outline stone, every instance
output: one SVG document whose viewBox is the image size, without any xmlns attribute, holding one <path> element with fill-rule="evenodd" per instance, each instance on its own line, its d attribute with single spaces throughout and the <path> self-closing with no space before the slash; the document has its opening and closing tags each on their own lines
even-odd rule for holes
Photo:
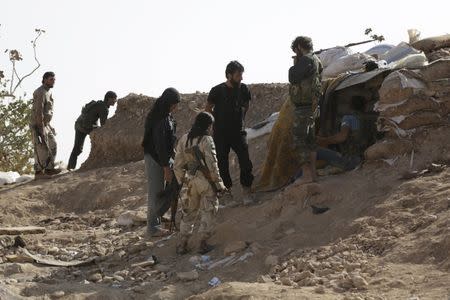
<svg viewBox="0 0 450 300">
<path fill-rule="evenodd" d="M 320 294 L 324 294 L 325 292 L 325 287 L 321 285 L 321 286 L 316 287 L 314 290 L 314 292 Z"/>
<path fill-rule="evenodd" d="M 6 265 L 4 269 L 4 275 L 6 276 L 10 276 L 16 274 L 23 273 L 24 271 L 22 267 L 22 265 L 15 263 L 7 265 Z"/>
<path fill-rule="evenodd" d="M 279 260 L 278 256 L 272 255 L 270 255 L 266 257 L 265 261 L 265 265 L 271 267 L 276 266 L 278 264 Z"/>
<path fill-rule="evenodd" d="M 391 288 L 401 288 L 406 286 L 406 284 L 401 280 L 397 279 L 395 280 L 394 280 L 388 283 L 387 286 Z"/>
<path fill-rule="evenodd" d="M 291 279 L 287 277 L 283 277 L 282 279 L 281 277 L 281 283 L 284 285 L 288 286 L 292 286 L 293 284 L 294 283 L 290 280 Z"/>
<path fill-rule="evenodd" d="M 105 276 L 102 281 L 103 283 L 108 284 L 112 283 L 114 281 L 114 277 L 110 276 Z"/>
<path fill-rule="evenodd" d="M 93 273 L 95 274 L 90 274 L 92 275 L 88 276 L 87 280 L 91 281 L 92 282 L 98 282 L 102 280 L 102 275 L 99 273 Z"/>
<path fill-rule="evenodd" d="M 298 282 L 306 278 L 314 277 L 314 275 L 309 271 L 302 271 L 304 272 L 294 274 L 294 276 L 293 280 L 296 282 Z"/>
<path fill-rule="evenodd" d="M 155 267 L 155 268 L 157 271 L 167 273 L 171 271 L 172 269 L 173 268 L 167 265 L 159 264 L 158 263 Z"/>
<path fill-rule="evenodd" d="M 196 269 L 191 271 L 185 272 L 179 272 L 176 274 L 178 279 L 184 281 L 192 281 L 198 279 L 199 275 Z"/>
<path fill-rule="evenodd" d="M 267 275 L 262 275 L 260 276 L 259 276 L 257 281 L 260 283 L 269 283 L 273 282 L 273 281 L 271 277 Z"/>
<path fill-rule="evenodd" d="M 57 299 L 62 297 L 65 296 L 65 292 L 60 290 L 61 291 L 56 291 L 52 293 L 50 297 L 53 299 Z"/>
<path fill-rule="evenodd" d="M 123 277 L 119 275 L 114 275 L 113 277 L 116 281 L 121 282 L 125 281 L 124 280 L 124 277 Z"/>
<path fill-rule="evenodd" d="M 15 255 L 6 255 L 5 257 L 9 262 L 18 263 L 33 263 L 34 261 L 35 260 L 30 257 L 25 255 L 17 254 L 18 255 L 14 254 Z"/>
<path fill-rule="evenodd" d="M 368 285 L 367 281 L 361 276 L 357 275 L 353 275 L 351 278 L 352 283 L 355 288 L 364 290 L 367 289 Z"/>
<path fill-rule="evenodd" d="M 13 235 L 32 234 L 41 234 L 46 232 L 46 230 L 44 227 L 28 226 L 25 226 L 21 227 L 0 227 L 0 235 Z"/>
<path fill-rule="evenodd" d="M 241 251 L 247 248 L 248 246 L 248 244 L 246 242 L 242 241 L 234 241 L 226 246 L 224 250 L 224 255 L 227 256 L 233 253 L 236 253 Z"/>
</svg>

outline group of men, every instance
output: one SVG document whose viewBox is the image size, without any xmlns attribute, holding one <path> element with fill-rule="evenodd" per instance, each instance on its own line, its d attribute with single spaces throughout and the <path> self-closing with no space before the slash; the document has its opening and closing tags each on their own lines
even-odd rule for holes
<svg viewBox="0 0 450 300">
<path fill-rule="evenodd" d="M 33 92 L 33 102 L 30 125 L 34 147 L 34 161 L 35 179 L 39 179 L 48 178 L 61 172 L 61 168 L 55 168 L 55 159 L 57 152 L 57 144 L 55 138 L 56 133 L 54 128 L 50 125 L 53 115 L 53 98 L 50 90 L 54 87 L 55 81 L 55 74 L 52 72 L 47 72 L 43 74 L 42 85 Z M 77 157 L 81 154 L 86 136 L 94 129 L 98 127 L 98 119 L 102 127 L 105 123 L 109 112 L 109 107 L 114 105 L 117 100 L 117 94 L 109 90 L 105 95 L 104 101 L 92 101 L 83 107 L 82 112 L 75 123 L 75 141 L 68 165 L 68 170 L 76 169 Z"/>
<path fill-rule="evenodd" d="M 223 193 L 226 204 L 236 204 L 231 193 L 232 183 L 229 167 L 229 154 L 232 149 L 237 156 L 240 168 L 240 183 L 243 188 L 242 204 L 247 205 L 253 202 L 251 191 L 254 179 L 252 163 L 249 156 L 244 120 L 250 106 L 251 96 L 249 88 L 242 83 L 244 68 L 238 61 L 230 61 L 225 70 L 226 81 L 212 88 L 207 99 L 205 111 L 199 114 L 190 132 L 181 138 L 172 156 L 176 159 L 173 165 L 175 177 L 179 182 L 188 185 L 187 199 L 182 203 L 181 241 L 178 248 L 179 253 L 187 253 L 187 240 L 191 234 L 196 221 L 200 220 L 200 228 L 206 238 L 202 239 L 201 252 L 206 253 L 211 248 L 205 242 L 212 230 L 212 219 L 217 207 L 217 192 Z M 294 106 L 294 119 L 292 132 L 295 150 L 302 169 L 302 181 L 306 183 L 316 180 L 315 159 L 322 159 L 347 169 L 354 168 L 359 162 L 358 155 L 347 157 L 327 148 L 330 144 L 348 144 L 358 133 L 360 126 L 358 119 L 353 115 L 343 116 L 340 132 L 336 136 L 326 137 L 316 136 L 315 124 L 318 117 L 322 66 L 320 60 L 313 53 L 312 40 L 307 37 L 297 37 L 292 44 L 292 49 L 295 53 L 294 64 L 289 70 L 289 96 Z M 42 85 L 34 93 L 31 125 L 35 150 L 35 172 L 37 179 L 55 175 L 61 171 L 55 167 L 56 146 L 54 129 L 50 124 L 53 114 L 53 99 L 50 91 L 55 82 L 55 73 L 47 72 L 43 76 Z M 82 152 L 83 144 L 87 135 L 98 126 L 97 122 L 100 118 L 100 125 L 104 125 L 108 115 L 108 109 L 116 103 L 117 95 L 109 90 L 102 101 L 92 101 L 83 107 L 81 114 L 75 124 L 75 143 L 68 165 L 68 169 L 75 169 L 78 155 Z M 164 91 L 175 96 L 170 113 L 179 101 L 178 92 L 174 89 Z M 355 110 L 361 109 L 361 99 L 354 98 L 352 102 Z M 209 175 L 199 172 L 202 159 L 205 167 L 209 167 Z M 164 169 L 164 181 L 170 178 L 163 165 Z M 150 202 L 155 206 L 155 190 Z M 150 139 L 147 143 L 150 147 L 154 140 Z"/>
</svg>

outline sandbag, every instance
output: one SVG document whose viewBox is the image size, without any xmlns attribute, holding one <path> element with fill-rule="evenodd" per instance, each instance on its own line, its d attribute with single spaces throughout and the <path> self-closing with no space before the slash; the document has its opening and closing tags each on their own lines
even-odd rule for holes
<svg viewBox="0 0 450 300">
<path fill-rule="evenodd" d="M 347 72 L 352 71 L 360 70 L 364 68 L 364 63 L 368 61 L 374 61 L 374 58 L 369 55 L 362 53 L 357 53 L 341 57 L 335 61 L 323 70 L 322 77 L 325 78 L 333 78 L 339 76 L 339 75 Z"/>
<path fill-rule="evenodd" d="M 413 145 L 411 141 L 402 139 L 393 139 L 391 140 L 384 140 L 373 145 L 366 149 L 364 155 L 366 160 L 390 159 L 404 154 L 409 153 L 413 150 Z"/>
<path fill-rule="evenodd" d="M 318 57 L 322 63 L 323 68 L 325 68 L 340 58 L 352 54 L 351 49 L 345 47 L 339 46 L 332 48 L 321 52 L 321 53 L 317 54 Z"/>
<path fill-rule="evenodd" d="M 410 69 L 418 68 L 422 67 L 428 64 L 428 60 L 424 53 L 420 53 L 416 54 L 410 54 L 403 58 L 397 61 L 395 61 L 388 65 L 391 68 L 412 68 Z"/>
<path fill-rule="evenodd" d="M 428 92 L 426 84 L 419 75 L 412 71 L 407 69 L 404 69 L 393 72 L 386 77 L 381 86 L 379 90 L 380 104 L 389 104 L 398 103 L 415 95 L 424 95 Z"/>
<path fill-rule="evenodd" d="M 443 48 L 426 54 L 427 57 L 429 62 L 433 62 L 440 59 L 444 58 L 450 58 L 450 48 Z"/>
<path fill-rule="evenodd" d="M 377 56 L 378 58 L 390 50 L 394 47 L 394 45 L 386 44 L 380 44 L 378 45 L 377 45 L 364 52 L 366 54 L 373 56 Z"/>
<path fill-rule="evenodd" d="M 446 59 L 440 59 L 430 64 L 423 68 L 420 72 L 424 79 L 429 81 L 444 78 L 450 78 L 450 58 Z"/>
<path fill-rule="evenodd" d="M 0 185 L 11 184 L 15 183 L 16 181 L 20 176 L 17 172 L 7 171 L 9 172 L 0 172 Z"/>
<path fill-rule="evenodd" d="M 401 42 L 400 44 L 394 47 L 379 57 L 380 60 L 384 60 L 389 64 L 395 61 L 397 61 L 409 55 L 414 54 L 418 54 L 421 52 L 416 49 L 412 47 L 408 44 L 404 42 Z"/>
<path fill-rule="evenodd" d="M 450 47 L 450 34 L 446 34 L 446 35 L 437 36 L 424 39 L 418 41 L 412 44 L 413 47 L 419 50 L 423 51 L 427 53 L 441 48 Z"/>
<path fill-rule="evenodd" d="M 431 111 L 440 112 L 443 108 L 440 102 L 432 97 L 424 97 L 414 96 L 399 103 L 388 105 L 384 105 L 377 102 L 374 107 L 374 110 L 380 112 L 380 116 L 387 117 L 392 117 L 405 115 L 409 115 L 415 112 L 420 111 Z"/>
<path fill-rule="evenodd" d="M 399 127 L 406 130 L 429 125 L 439 124 L 443 122 L 443 119 L 439 113 L 428 111 L 424 111 L 420 112 L 416 112 L 412 114 L 407 117 L 401 122 L 400 121 Z"/>
</svg>

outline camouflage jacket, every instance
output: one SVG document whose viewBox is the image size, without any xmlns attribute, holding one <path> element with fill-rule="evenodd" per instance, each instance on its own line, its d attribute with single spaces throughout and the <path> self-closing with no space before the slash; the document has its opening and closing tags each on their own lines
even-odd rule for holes
<svg viewBox="0 0 450 300">
<path fill-rule="evenodd" d="M 33 102 L 31 116 L 30 124 L 41 128 L 49 124 L 52 119 L 53 113 L 53 105 L 54 101 L 51 93 L 49 89 L 46 89 L 43 85 L 34 91 L 33 96 Z"/>
</svg>

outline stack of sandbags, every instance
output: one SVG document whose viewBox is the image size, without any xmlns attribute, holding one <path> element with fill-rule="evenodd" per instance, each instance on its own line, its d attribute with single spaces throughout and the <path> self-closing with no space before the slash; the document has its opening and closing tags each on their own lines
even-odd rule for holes
<svg viewBox="0 0 450 300">
<path fill-rule="evenodd" d="M 449 124 L 450 102 L 450 59 L 441 59 L 418 70 L 401 69 L 393 72 L 386 77 L 379 90 L 379 100 L 376 104 L 374 109 L 380 113 L 377 122 L 378 130 L 386 133 L 386 139 L 368 148 L 366 152 L 366 159 L 388 159 L 412 151 L 412 136 L 427 127 Z"/>
<path fill-rule="evenodd" d="M 433 37 L 423 39 L 413 43 L 412 44 L 413 47 L 424 52 L 430 62 L 435 61 L 441 58 L 450 57 L 450 34 L 444 35 Z"/>
<path fill-rule="evenodd" d="M 353 54 L 340 57 L 324 68 L 322 75 L 322 79 L 335 78 L 342 74 L 354 71 L 362 71 L 364 68 L 364 64 L 369 61 L 376 61 L 376 59 L 370 55 L 363 53 L 357 53 Z"/>
</svg>

